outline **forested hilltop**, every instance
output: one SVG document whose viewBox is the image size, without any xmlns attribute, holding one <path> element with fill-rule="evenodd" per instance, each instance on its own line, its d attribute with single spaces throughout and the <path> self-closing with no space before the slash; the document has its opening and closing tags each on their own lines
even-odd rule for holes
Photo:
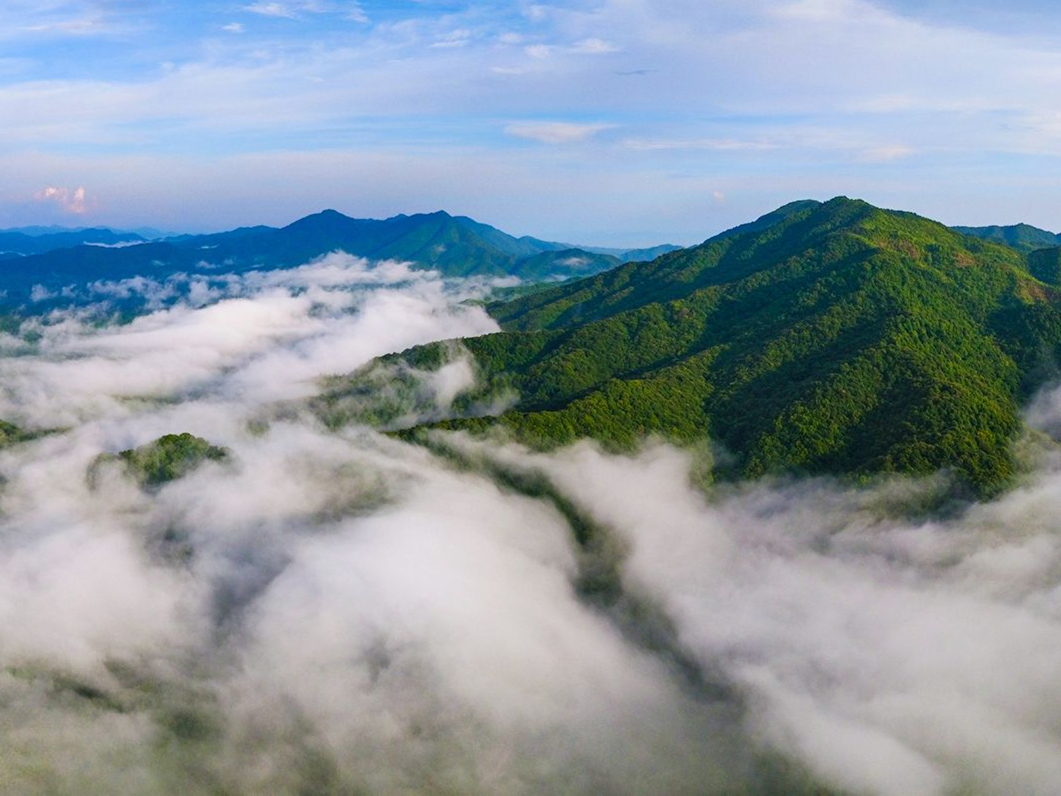
<svg viewBox="0 0 1061 796">
<path fill-rule="evenodd" d="M 548 447 L 588 435 L 623 448 L 652 433 L 683 441 L 714 438 L 734 454 L 733 473 L 747 478 L 778 471 L 860 474 L 888 471 L 925 474 L 946 467 L 982 495 L 997 491 L 1015 475 L 1012 444 L 1021 428 L 1020 408 L 1037 386 L 1052 378 L 1061 337 L 1061 315 L 1052 278 L 1056 254 L 1039 253 L 1034 276 L 1027 256 L 1011 248 L 964 235 L 931 220 L 841 197 L 825 203 L 798 202 L 697 246 L 489 307 L 506 332 L 464 340 L 481 376 L 478 388 L 454 403 L 454 415 L 506 390 L 518 394 L 518 403 L 500 416 L 443 420 L 441 427 L 482 430 L 499 423 L 530 444 Z M 444 359 L 441 346 L 426 346 L 387 359 L 429 369 Z M 332 387 L 332 400 L 356 385 L 356 377 Z"/>
</svg>

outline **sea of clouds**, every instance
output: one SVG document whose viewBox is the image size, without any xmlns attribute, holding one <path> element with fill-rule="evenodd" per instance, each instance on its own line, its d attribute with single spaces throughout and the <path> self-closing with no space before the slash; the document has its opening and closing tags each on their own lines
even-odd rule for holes
<svg viewBox="0 0 1061 796">
<path fill-rule="evenodd" d="M 476 303 L 491 286 L 335 254 L 299 269 L 215 277 L 127 323 L 98 323 L 98 313 L 58 310 L 0 339 L 0 418 L 51 433 L 0 451 L 0 792 L 25 794 L 626 793 L 812 793 L 819 785 L 855 795 L 1057 794 L 1061 787 L 1061 462 L 1047 455 L 1021 485 L 993 503 L 952 506 L 945 515 L 915 511 L 938 484 L 891 479 L 859 489 L 820 479 L 703 487 L 704 455 L 650 442 L 636 456 L 609 455 L 588 442 L 549 454 L 449 433 L 415 446 L 357 426 L 333 432 L 295 405 L 317 393 L 321 377 L 354 370 L 382 354 L 429 341 L 494 332 L 498 327 Z M 86 477 L 97 456 L 187 431 L 229 448 L 231 454 L 159 489 L 144 490 L 116 465 Z M 1030 415 L 1041 429 L 1061 428 L 1061 402 L 1045 392 Z M 475 377 L 465 366 L 438 393 L 444 403 Z M 148 294 L 169 288 L 144 280 L 100 289 Z"/>
</svg>

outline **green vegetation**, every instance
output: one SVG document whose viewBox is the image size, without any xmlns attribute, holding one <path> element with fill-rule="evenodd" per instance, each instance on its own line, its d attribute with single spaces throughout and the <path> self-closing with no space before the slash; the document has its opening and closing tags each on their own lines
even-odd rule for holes
<svg viewBox="0 0 1061 796">
<path fill-rule="evenodd" d="M 21 441 L 33 438 L 34 435 L 26 432 L 14 425 L 4 421 L 0 421 L 0 448 L 6 447 Z"/>
<path fill-rule="evenodd" d="M 206 461 L 224 461 L 229 454 L 225 448 L 215 446 L 203 439 L 188 433 L 166 435 L 146 445 L 114 454 L 105 454 L 99 457 L 90 471 L 90 478 L 94 475 L 100 465 L 106 462 L 113 461 L 122 463 L 129 474 L 145 487 L 157 487 L 184 476 Z"/>
<path fill-rule="evenodd" d="M 1034 276 L 1041 281 L 1054 286 L 1061 285 L 1061 247 L 1036 250 L 1028 254 L 1029 269 Z"/>
<path fill-rule="evenodd" d="M 530 445 L 550 446 L 590 435 L 620 449 L 651 433 L 682 441 L 715 438 L 733 453 L 732 476 L 752 477 L 779 471 L 862 475 L 879 472 L 927 473 L 948 468 L 981 495 L 994 494 L 1016 473 L 1011 444 L 1021 428 L 1019 406 L 1051 374 L 1061 341 L 1061 318 L 1054 290 L 1034 275 L 1049 276 L 1016 250 L 968 237 L 913 214 L 880 210 L 860 201 L 838 198 L 826 203 L 799 202 L 704 244 L 488 307 L 507 331 L 464 341 L 481 371 L 481 386 L 461 399 L 468 403 L 502 390 L 516 390 L 520 403 L 499 417 L 446 420 L 442 427 L 483 430 L 500 423 Z M 403 354 L 409 362 L 425 360 L 423 348 Z"/>
</svg>

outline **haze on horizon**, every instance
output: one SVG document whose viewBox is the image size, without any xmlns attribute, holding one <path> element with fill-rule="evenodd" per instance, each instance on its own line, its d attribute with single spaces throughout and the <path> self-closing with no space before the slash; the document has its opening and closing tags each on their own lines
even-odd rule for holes
<svg viewBox="0 0 1061 796">
<path fill-rule="evenodd" d="M 0 170 L 0 226 L 49 223 L 206 231 L 250 224 L 283 224 L 328 206 L 360 218 L 437 210 L 466 214 L 516 234 L 616 246 L 695 242 L 796 198 L 850 195 L 957 224 L 1030 223 L 1057 231 L 1061 114 L 1055 76 L 1061 72 L 1061 9 L 1042 0 L 1007 3 L 891 0 L 578 0 L 563 3 L 372 0 L 300 0 L 166 3 L 147 0 L 7 0 L 0 9 Z"/>
</svg>

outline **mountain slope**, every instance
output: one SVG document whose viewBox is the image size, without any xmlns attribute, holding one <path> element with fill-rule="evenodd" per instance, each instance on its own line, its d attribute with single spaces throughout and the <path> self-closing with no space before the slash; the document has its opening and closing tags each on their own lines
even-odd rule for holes
<svg viewBox="0 0 1061 796">
<path fill-rule="evenodd" d="M 961 233 L 997 243 L 1004 244 L 1023 252 L 1028 252 L 1043 248 L 1056 247 L 1061 244 L 1061 236 L 1051 232 L 1022 223 L 1017 225 L 1005 226 L 967 227 L 958 226 L 951 228 Z"/>
<path fill-rule="evenodd" d="M 715 237 L 702 245 L 489 307 L 507 332 L 463 341 L 481 368 L 481 387 L 462 401 L 482 405 L 484 396 L 514 389 L 520 402 L 498 420 L 476 418 L 444 422 L 450 428 L 483 429 L 499 421 L 530 443 L 549 445 L 589 435 L 622 447 L 651 432 L 682 440 L 716 438 L 734 454 L 733 471 L 745 477 L 780 471 L 855 473 L 890 471 L 924 473 L 949 467 L 981 494 L 997 490 L 1014 474 L 1010 445 L 1020 428 L 1019 405 L 1047 375 L 1061 344 L 1061 318 L 1052 289 L 1029 274 L 1027 259 L 1012 249 L 969 238 L 913 214 L 886 211 L 840 197 L 824 204 L 809 203 L 774 216 L 773 223 Z M 401 357 L 420 364 L 431 359 L 431 350 L 412 350 Z"/>
</svg>

